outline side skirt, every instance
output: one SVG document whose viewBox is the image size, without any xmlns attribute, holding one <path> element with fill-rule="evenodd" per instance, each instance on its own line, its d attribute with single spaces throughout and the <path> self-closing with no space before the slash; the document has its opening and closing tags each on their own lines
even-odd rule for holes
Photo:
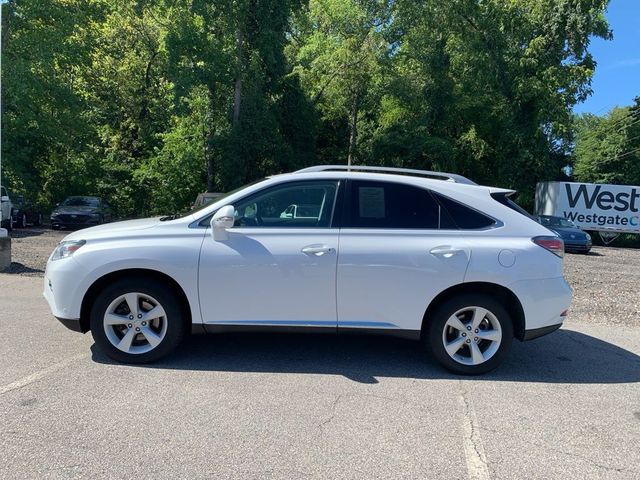
<svg viewBox="0 0 640 480">
<path fill-rule="evenodd" d="M 250 332 L 253 333 L 299 333 L 345 335 L 376 335 L 389 336 L 415 340 L 419 340 L 421 332 L 418 330 L 406 330 L 387 328 L 369 328 L 347 327 L 291 326 L 249 325 L 232 325 L 210 324 L 202 324 L 203 330 L 207 333 Z"/>
</svg>

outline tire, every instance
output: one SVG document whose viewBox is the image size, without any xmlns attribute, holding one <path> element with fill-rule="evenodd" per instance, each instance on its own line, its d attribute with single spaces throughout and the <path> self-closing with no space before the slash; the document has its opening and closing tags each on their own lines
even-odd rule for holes
<svg viewBox="0 0 640 480">
<path fill-rule="evenodd" d="M 61 227 L 58 225 L 53 225 L 51 226 L 52 230 L 60 230 Z"/>
<path fill-rule="evenodd" d="M 455 373 L 465 375 L 479 375 L 495 369 L 502 361 L 508 352 L 513 339 L 513 322 L 503 305 L 491 297 L 479 294 L 463 294 L 455 297 L 441 305 L 432 315 L 428 328 L 426 339 L 429 347 L 436 360 L 447 369 Z"/>
<path fill-rule="evenodd" d="M 21 228 L 26 228 L 27 224 L 27 221 L 26 214 L 23 213 L 20 217 L 20 221 L 19 226 Z"/>
<path fill-rule="evenodd" d="M 93 338 L 100 349 L 111 358 L 122 363 L 140 364 L 154 362 L 170 354 L 181 342 L 184 336 L 185 328 L 180 306 L 177 301 L 175 292 L 164 283 L 148 278 L 130 278 L 118 281 L 106 287 L 98 296 L 92 306 L 90 317 L 90 326 Z"/>
</svg>

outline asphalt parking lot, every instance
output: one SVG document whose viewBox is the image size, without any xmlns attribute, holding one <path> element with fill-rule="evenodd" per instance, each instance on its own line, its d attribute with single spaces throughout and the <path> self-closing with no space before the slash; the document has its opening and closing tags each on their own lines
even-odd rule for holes
<svg viewBox="0 0 640 480">
<path fill-rule="evenodd" d="M 568 255 L 565 260 L 567 276 L 576 295 L 568 322 L 560 331 L 531 342 L 515 342 L 506 364 L 491 374 L 477 378 L 456 377 L 444 371 L 413 342 L 382 338 L 284 335 L 226 335 L 191 338 L 174 356 L 158 364 L 137 367 L 114 364 L 94 348 L 91 336 L 72 333 L 53 319 L 41 294 L 43 261 L 63 234 L 43 230 L 17 231 L 13 242 L 14 260 L 10 273 L 0 274 L 0 428 L 0 478 L 194 478 L 241 479 L 354 478 L 407 479 L 640 478 L 640 251 L 598 248 L 589 256 Z"/>
</svg>

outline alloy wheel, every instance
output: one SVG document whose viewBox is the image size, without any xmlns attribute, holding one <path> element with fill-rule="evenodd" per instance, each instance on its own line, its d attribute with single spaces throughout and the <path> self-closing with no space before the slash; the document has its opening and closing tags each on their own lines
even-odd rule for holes
<svg viewBox="0 0 640 480">
<path fill-rule="evenodd" d="M 487 361 L 494 356 L 500 347 L 502 340 L 502 328 L 497 318 L 492 312 L 485 308 L 477 306 L 469 306 L 459 310 L 449 317 L 445 324 L 442 334 L 442 340 L 446 353 L 455 361 L 464 365 L 479 365 Z"/>
<path fill-rule="evenodd" d="M 163 307 L 157 300 L 149 295 L 138 292 L 131 292 L 119 296 L 110 303 L 104 315 L 103 324 L 107 338 L 114 347 L 128 354 L 142 354 L 151 351 L 161 343 L 167 333 L 167 316 Z"/>
</svg>

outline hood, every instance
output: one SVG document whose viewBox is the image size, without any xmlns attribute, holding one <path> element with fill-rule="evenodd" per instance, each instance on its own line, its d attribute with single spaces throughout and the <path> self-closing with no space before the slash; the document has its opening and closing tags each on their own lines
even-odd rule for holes
<svg viewBox="0 0 640 480">
<path fill-rule="evenodd" d="M 93 206 L 58 206 L 53 210 L 52 215 L 55 214 L 89 214 L 97 212 L 100 208 Z"/>
<path fill-rule="evenodd" d="M 88 240 L 95 239 L 110 238 L 129 235 L 137 231 L 145 230 L 153 227 L 162 222 L 158 221 L 160 217 L 141 219 L 124 221 L 104 224 L 76 231 L 66 236 L 63 240 Z"/>
</svg>

